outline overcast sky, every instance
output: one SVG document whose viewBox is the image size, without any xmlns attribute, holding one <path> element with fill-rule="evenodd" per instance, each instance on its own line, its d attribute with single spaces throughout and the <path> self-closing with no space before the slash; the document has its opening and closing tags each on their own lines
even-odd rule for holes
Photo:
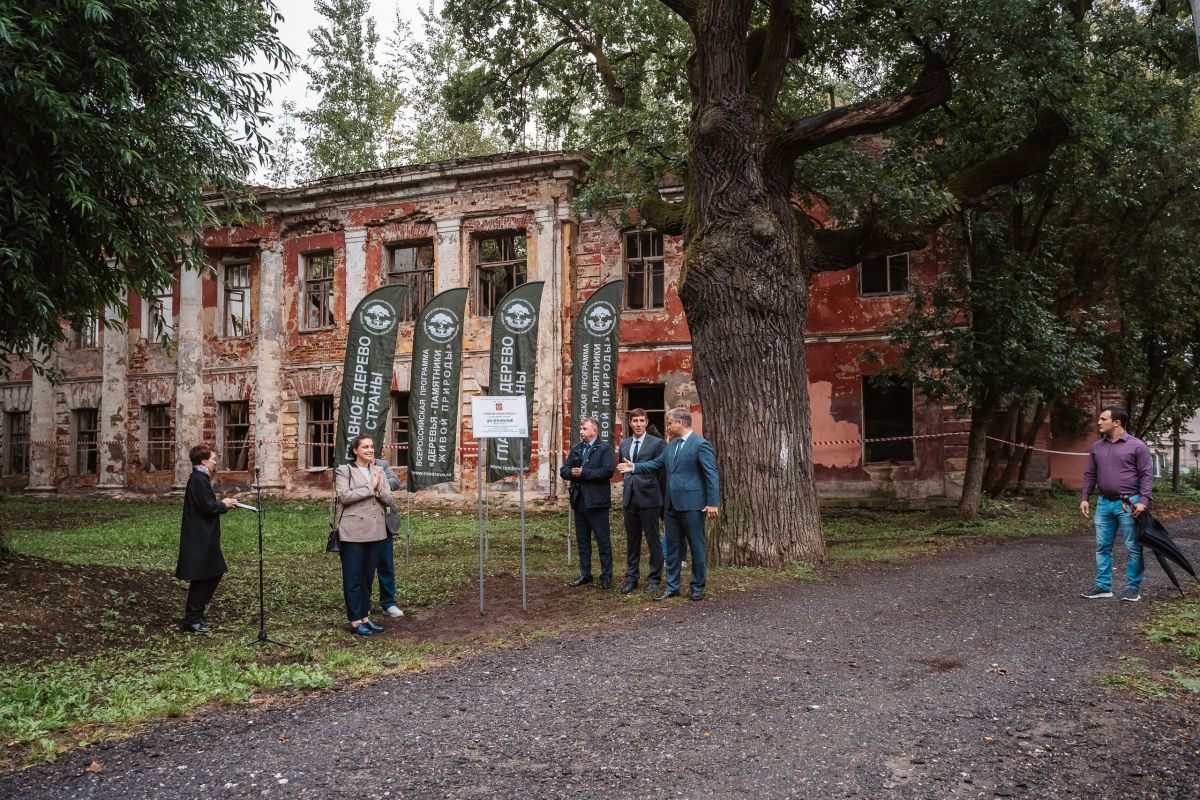
<svg viewBox="0 0 1200 800">
<path fill-rule="evenodd" d="M 314 0 L 275 0 L 284 20 L 280 26 L 281 40 L 302 60 L 306 60 L 312 44 L 310 32 L 325 20 L 314 10 Z M 424 6 L 429 0 L 370 0 L 371 10 L 380 39 L 380 60 L 384 58 L 387 41 L 393 33 L 395 16 L 398 9 L 415 27 L 419 19 L 417 9 Z M 277 107 L 284 100 L 293 100 L 302 108 L 308 106 L 307 77 L 298 67 L 283 86 L 277 88 L 273 94 L 273 104 Z"/>
</svg>

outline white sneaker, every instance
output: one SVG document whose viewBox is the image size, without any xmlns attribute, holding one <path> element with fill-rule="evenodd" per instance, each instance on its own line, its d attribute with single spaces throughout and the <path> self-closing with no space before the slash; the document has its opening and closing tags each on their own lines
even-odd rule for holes
<svg viewBox="0 0 1200 800">
<path fill-rule="evenodd" d="M 402 609 L 395 605 L 391 605 L 384 611 L 391 617 L 396 618 L 403 617 L 404 613 Z"/>
</svg>

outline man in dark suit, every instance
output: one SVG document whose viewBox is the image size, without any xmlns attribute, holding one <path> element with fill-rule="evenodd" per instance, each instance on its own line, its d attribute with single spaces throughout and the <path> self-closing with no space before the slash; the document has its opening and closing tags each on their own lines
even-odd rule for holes
<svg viewBox="0 0 1200 800">
<path fill-rule="evenodd" d="M 665 470 L 666 491 L 665 522 L 667 543 L 666 554 L 667 588 L 655 599 L 662 600 L 680 595 L 681 541 L 686 538 L 691 553 L 691 600 L 703 599 L 706 582 L 705 519 L 717 517 L 719 504 L 719 483 L 714 450 L 708 441 L 693 431 L 691 413 L 684 409 L 674 408 L 666 413 L 667 433 L 672 439 L 659 458 L 635 464 L 627 460 L 621 462 L 617 469 L 624 474 Z"/>
<path fill-rule="evenodd" d="M 620 591 L 627 595 L 637 587 L 640 574 L 640 559 L 642 539 L 644 534 L 649 552 L 649 568 L 646 591 L 653 594 L 658 591 L 662 574 L 663 554 L 658 525 L 663 503 L 663 474 L 661 470 L 635 474 L 631 472 L 624 474 L 623 491 L 623 520 L 627 538 L 627 564 L 624 583 Z M 634 464 L 659 458 L 666 445 L 662 439 L 647 433 L 648 419 L 644 409 L 634 409 L 629 412 L 628 424 L 631 435 L 621 441 L 618 448 L 620 459 Z"/>
<path fill-rule="evenodd" d="M 212 475 L 215 471 L 217 460 L 215 452 L 206 445 L 197 445 L 190 450 L 189 457 L 193 468 L 186 487 L 181 524 L 180 545 L 175 578 L 190 581 L 184 618 L 180 629 L 186 632 L 206 634 L 212 631 L 204 619 L 204 612 L 227 568 L 220 546 L 220 516 L 237 503 L 234 498 L 217 499 L 212 488 Z"/>
<path fill-rule="evenodd" d="M 614 473 L 614 458 L 612 445 L 598 438 L 598 421 L 590 416 L 580 422 L 581 441 L 572 448 L 560 471 L 560 477 L 570 482 L 570 502 L 575 514 L 575 527 L 578 546 L 580 575 L 567 585 L 579 586 L 592 582 L 591 565 L 591 536 L 595 534 L 601 561 L 600 588 L 607 589 L 611 587 L 613 569 L 609 520 L 611 501 L 610 481 Z"/>
</svg>

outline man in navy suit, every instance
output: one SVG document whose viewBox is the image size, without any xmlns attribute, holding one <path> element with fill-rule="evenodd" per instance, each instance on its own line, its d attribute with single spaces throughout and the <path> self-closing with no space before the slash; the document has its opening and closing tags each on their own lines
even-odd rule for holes
<svg viewBox="0 0 1200 800">
<path fill-rule="evenodd" d="M 624 474 L 664 470 L 666 482 L 665 524 L 667 543 L 666 561 L 667 587 L 656 599 L 663 600 L 680 595 L 681 541 L 685 536 L 691 551 L 691 600 L 703 599 L 706 580 L 705 519 L 717 517 L 719 504 L 719 483 L 714 449 L 708 441 L 693 431 L 691 413 L 684 409 L 674 408 L 666 413 L 667 434 L 673 439 L 658 458 L 635 464 L 625 459 L 617 469 Z"/>
<path fill-rule="evenodd" d="M 627 539 L 627 564 L 624 583 L 620 591 L 625 595 L 636 589 L 640 575 L 640 558 L 643 534 L 649 551 L 649 571 L 645 590 L 653 595 L 658 591 L 662 575 L 663 551 L 659 533 L 659 524 L 663 503 L 663 474 L 661 470 L 635 474 L 625 473 L 623 488 L 623 518 Z M 634 464 L 659 458 L 666 445 L 662 439 L 647 433 L 648 419 L 645 411 L 639 408 L 629 411 L 628 424 L 631 435 L 621 441 L 618 448 L 620 459 Z"/>
<path fill-rule="evenodd" d="M 598 438 L 598 420 L 589 416 L 580 422 L 580 442 L 573 447 L 560 470 L 560 477 L 570 482 L 570 501 L 575 514 L 575 527 L 578 546 L 580 575 L 567 585 L 579 586 L 592 582 L 591 565 L 591 536 L 595 534 L 601 561 L 600 588 L 607 589 L 611 587 L 613 570 L 609 517 L 611 502 L 610 481 L 614 473 L 614 458 L 612 445 Z"/>
</svg>

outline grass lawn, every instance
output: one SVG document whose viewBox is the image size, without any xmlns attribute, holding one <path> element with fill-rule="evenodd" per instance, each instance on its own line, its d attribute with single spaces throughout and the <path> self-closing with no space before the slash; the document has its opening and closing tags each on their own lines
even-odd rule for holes
<svg viewBox="0 0 1200 800">
<path fill-rule="evenodd" d="M 630 595 L 564 587 L 577 568 L 566 561 L 567 518 L 556 510 L 527 514 L 528 613 L 520 610 L 518 521 L 511 511 L 492 510 L 486 566 L 487 615 L 478 615 L 478 522 L 473 512 L 415 510 L 396 539 L 397 590 L 408 616 L 396 622 L 376 614 L 388 632 L 369 638 L 350 637 L 345 626 L 338 561 L 323 552 L 328 506 L 314 501 L 269 501 L 265 532 L 266 613 L 269 636 L 293 645 L 286 648 L 258 644 L 258 570 L 256 518 L 252 513 L 233 510 L 223 518 L 223 547 L 229 567 L 209 616 L 218 629 L 211 637 L 177 633 L 187 585 L 173 580 L 181 501 L 177 498 L 131 501 L 94 496 L 46 498 L 8 497 L 0 500 L 0 527 L 13 557 L 0 559 L 0 600 L 10 605 L 0 626 L 0 767 L 51 759 L 67 749 L 123 733 L 139 722 L 182 714 L 207 702 L 233 702 L 319 688 L 367 676 L 433 666 L 478 650 L 567 632 L 573 628 L 661 612 L 642 591 Z M 961 545 L 965 539 L 1061 533 L 1083 525 L 1075 495 L 1061 494 L 1035 501 L 989 502 L 979 520 L 964 524 L 948 512 L 829 512 L 825 518 L 830 570 L 863 560 L 892 562 Z M 819 579 L 822 570 L 795 563 L 783 574 L 759 568 L 724 567 L 710 570 L 710 594 L 746 591 L 778 580 Z M 1200 514 L 1200 499 L 1156 494 L 1157 505 Z M 620 584 L 625 547 L 618 516 L 613 521 L 616 582 Z"/>
</svg>

